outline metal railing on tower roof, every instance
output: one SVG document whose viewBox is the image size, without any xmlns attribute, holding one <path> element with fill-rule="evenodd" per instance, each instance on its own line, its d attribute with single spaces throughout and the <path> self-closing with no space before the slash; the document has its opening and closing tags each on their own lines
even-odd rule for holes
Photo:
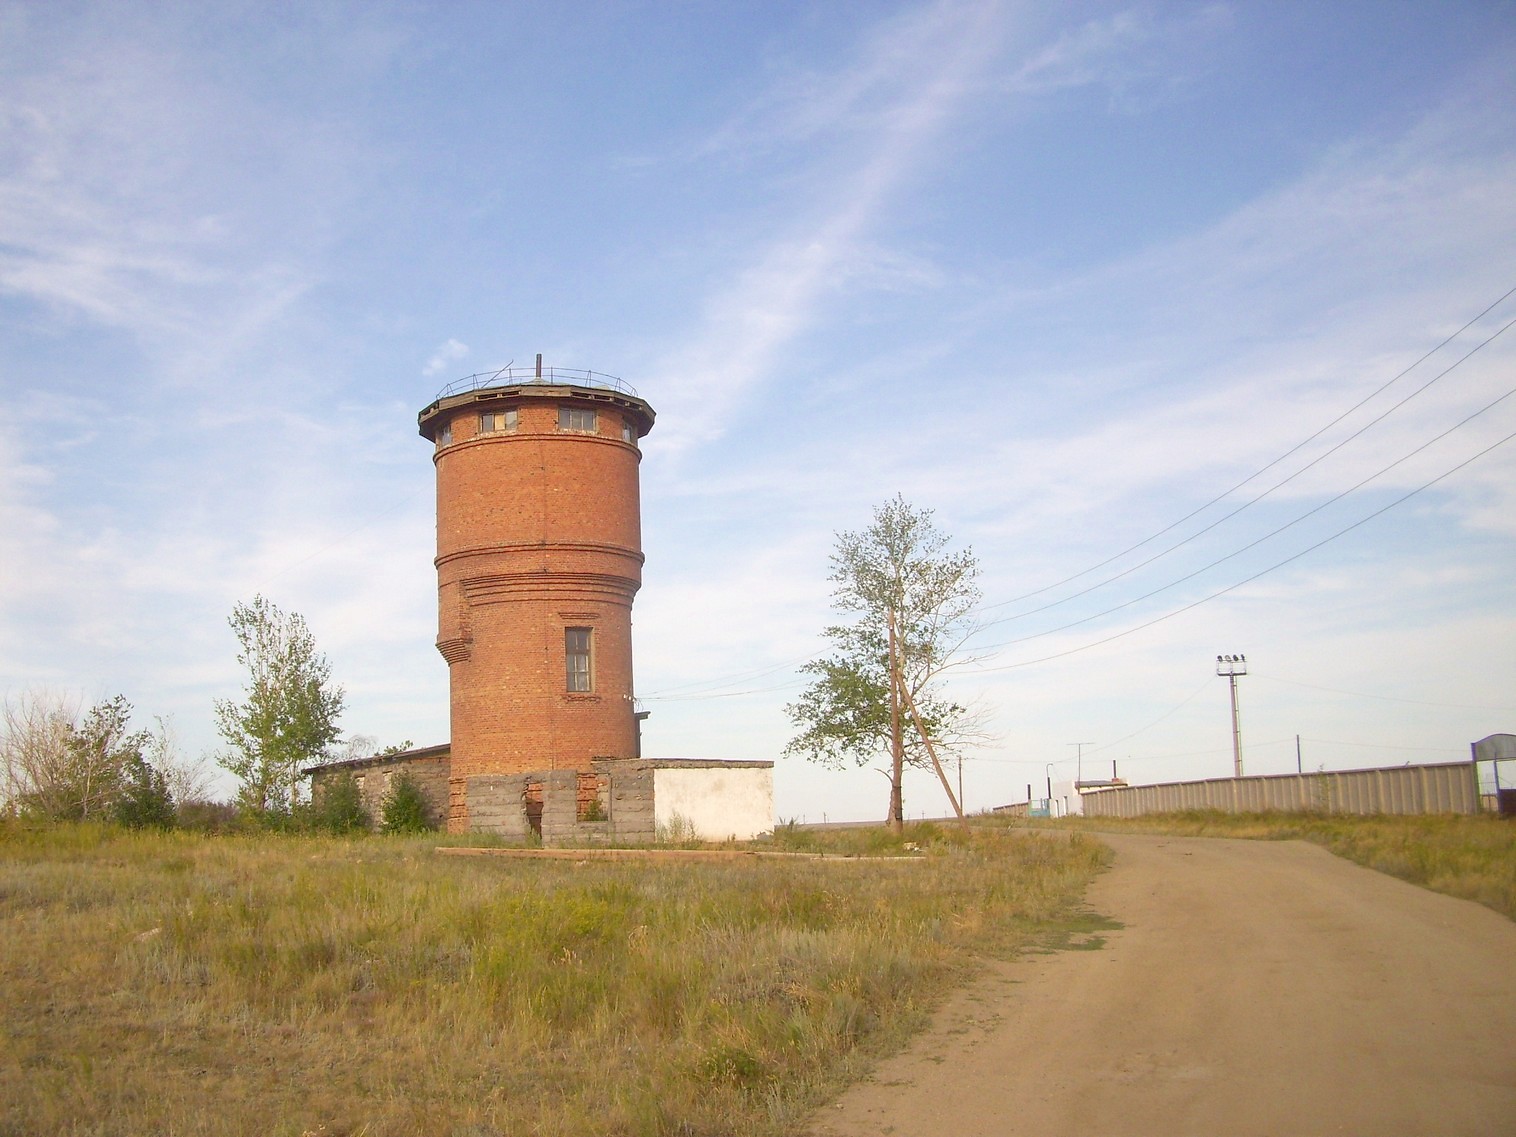
<svg viewBox="0 0 1516 1137">
<path fill-rule="evenodd" d="M 557 367 L 520 367 L 508 366 L 492 372 L 482 372 L 454 381 L 443 388 L 436 397 L 437 401 L 456 395 L 489 387 L 523 385 L 570 385 L 611 390 L 635 398 L 639 397 L 633 387 L 617 377 L 592 371 Z"/>
</svg>

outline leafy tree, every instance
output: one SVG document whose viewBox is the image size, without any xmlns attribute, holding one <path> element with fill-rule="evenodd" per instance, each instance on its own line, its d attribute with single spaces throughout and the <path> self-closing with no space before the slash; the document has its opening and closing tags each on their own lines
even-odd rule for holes
<svg viewBox="0 0 1516 1137">
<path fill-rule="evenodd" d="M 173 828 L 176 823 L 176 810 L 165 773 L 151 765 L 139 753 L 128 755 L 123 765 L 120 793 L 112 807 L 111 816 L 117 823 L 132 828 Z"/>
<path fill-rule="evenodd" d="M 387 834 L 402 834 L 427 832 L 436 828 L 436 824 L 431 815 L 430 805 L 416 778 L 408 772 L 402 771 L 391 780 L 389 789 L 382 802 L 380 830 Z"/>
<path fill-rule="evenodd" d="M 917 510 L 898 495 L 875 510 L 872 524 L 859 532 L 839 532 L 830 564 L 834 606 L 852 619 L 824 629 L 833 651 L 801 669 L 815 678 L 786 710 L 799 731 L 784 751 L 838 770 L 889 755 L 889 825 L 898 833 L 904 828 L 902 782 L 904 766 L 936 767 L 955 809 L 959 808 L 938 761 L 977 735 L 975 716 L 939 692 L 939 680 L 946 668 L 967 661 L 963 645 L 974 629 L 970 616 L 979 598 L 977 561 L 970 550 L 947 552 L 948 538 L 932 525 L 930 510 Z"/>
<path fill-rule="evenodd" d="M 341 772 L 325 782 L 311 804 L 309 815 L 312 828 L 336 834 L 363 832 L 371 828 L 372 821 L 356 778 L 351 772 Z"/>
<path fill-rule="evenodd" d="M 250 605 L 236 604 L 229 620 L 241 647 L 237 660 L 250 672 L 243 701 L 216 700 L 215 711 L 219 730 L 232 749 L 219 762 L 241 780 L 237 804 L 256 816 L 270 818 L 290 813 L 301 766 L 319 759 L 340 734 L 337 724 L 344 702 L 343 690 L 331 683 L 330 664 L 318 650 L 302 616 L 285 612 L 260 595 Z"/>
<path fill-rule="evenodd" d="M 7 810 L 55 820 L 79 820 L 107 817 L 123 791 L 129 761 L 143 762 L 142 751 L 151 742 L 148 732 L 129 732 L 132 705 L 121 695 L 95 705 L 80 720 L 76 707 L 58 696 L 38 695 L 5 702 L 0 742 L 4 771 L 4 791 Z"/>
</svg>

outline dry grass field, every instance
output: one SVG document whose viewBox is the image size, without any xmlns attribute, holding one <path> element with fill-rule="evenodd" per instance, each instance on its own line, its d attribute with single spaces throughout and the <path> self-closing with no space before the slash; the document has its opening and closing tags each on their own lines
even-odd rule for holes
<svg viewBox="0 0 1516 1137">
<path fill-rule="evenodd" d="M 0 834 L 0 1135 L 317 1135 L 684 1135 L 702 1137 L 791 1133 L 814 1106 L 922 1025 L 933 1002 L 984 955 L 1004 955 L 1072 927 L 1082 891 L 1109 854 L 1092 838 L 989 830 L 967 839 L 926 826 L 906 835 L 925 855 L 897 860 L 764 860 L 733 864 L 534 861 L 436 856 L 435 839 L 238 837 L 138 833 L 84 826 L 29 828 L 11 822 Z M 900 852 L 876 831 L 826 836 L 856 852 Z M 782 832 L 776 842 L 815 847 L 818 837 Z"/>
<path fill-rule="evenodd" d="M 1372 816 L 1320 815 L 1274 813 L 1233 815 L 1205 810 L 1125 820 L 1101 818 L 1059 820 L 1054 827 L 1076 830 L 1263 839 L 1300 839 L 1316 843 L 1347 859 L 1445 894 L 1476 901 L 1516 920 L 1516 822 L 1487 815 Z"/>
</svg>

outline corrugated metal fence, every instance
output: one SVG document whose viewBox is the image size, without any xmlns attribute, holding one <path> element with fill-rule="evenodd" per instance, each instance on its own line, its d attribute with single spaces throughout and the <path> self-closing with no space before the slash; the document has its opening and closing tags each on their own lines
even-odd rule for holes
<svg viewBox="0 0 1516 1137">
<path fill-rule="evenodd" d="M 1365 814 L 1477 813 L 1480 805 L 1473 763 L 1464 762 L 1363 770 L 1218 779 L 1204 781 L 1108 789 L 1083 794 L 1082 807 L 1085 817 L 1132 817 L 1185 810 L 1219 810 L 1225 812 L 1256 812 L 1273 811 Z"/>
</svg>

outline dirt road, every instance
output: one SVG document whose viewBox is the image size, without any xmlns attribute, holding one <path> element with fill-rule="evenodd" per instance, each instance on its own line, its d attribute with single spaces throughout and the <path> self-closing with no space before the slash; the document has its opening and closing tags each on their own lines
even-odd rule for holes
<svg viewBox="0 0 1516 1137">
<path fill-rule="evenodd" d="M 1124 925 L 1093 950 L 1064 951 L 1003 965 L 949 1002 L 930 1033 L 816 1118 L 816 1137 L 979 1137 L 1025 1134 L 1040 1137 L 1235 1137 L 1333 1134 L 1362 1136 L 1516 1134 L 1516 923 L 1473 903 L 1450 899 L 1342 861 L 1307 843 L 1121 836 L 1106 838 L 1116 851 L 1115 866 L 1090 889 L 1090 907 Z"/>
</svg>

